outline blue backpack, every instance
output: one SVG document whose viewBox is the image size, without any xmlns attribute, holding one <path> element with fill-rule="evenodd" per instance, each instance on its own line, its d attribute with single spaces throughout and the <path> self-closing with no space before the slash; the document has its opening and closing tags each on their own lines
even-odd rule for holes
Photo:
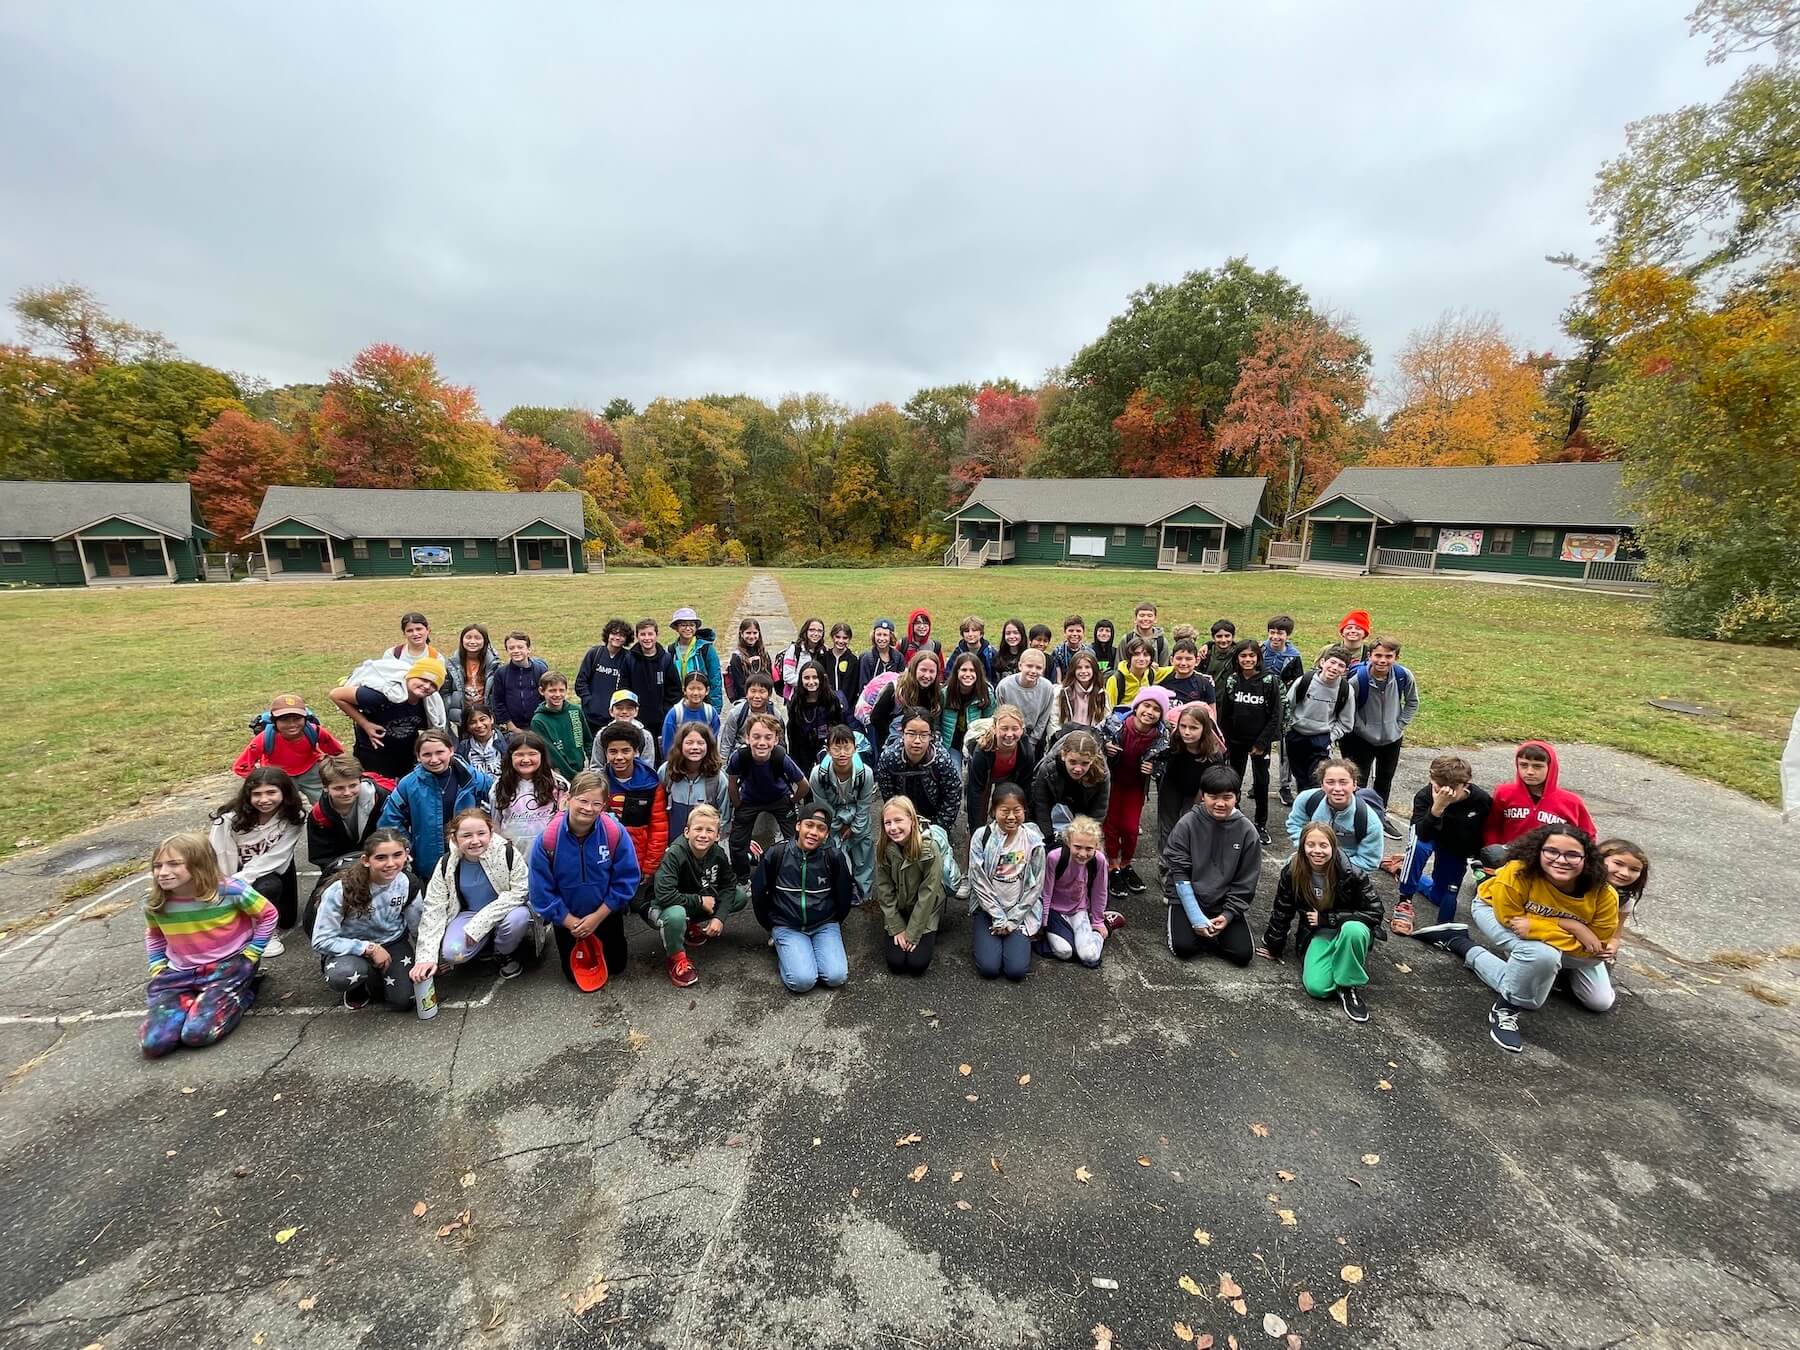
<svg viewBox="0 0 1800 1350">
<path fill-rule="evenodd" d="M 1366 702 L 1370 688 L 1370 673 L 1366 663 L 1359 663 L 1351 673 L 1355 683 L 1357 708 L 1360 710 Z M 1392 668 L 1398 691 L 1403 701 L 1408 697 L 1412 683 L 1410 672 L 1403 666 L 1397 663 Z"/>
<path fill-rule="evenodd" d="M 867 737 L 861 729 L 853 727 L 855 746 L 855 755 L 858 761 L 872 772 L 875 767 L 875 756 Z M 825 766 L 830 763 L 829 745 L 821 749 L 813 767 Z"/>
<path fill-rule="evenodd" d="M 260 733 L 262 738 L 262 753 L 266 756 L 273 752 L 278 732 L 273 721 L 265 710 L 257 715 L 249 722 L 249 729 L 254 733 Z M 321 724 L 316 713 L 308 706 L 304 711 L 304 734 L 315 751 L 320 743 Z"/>
</svg>

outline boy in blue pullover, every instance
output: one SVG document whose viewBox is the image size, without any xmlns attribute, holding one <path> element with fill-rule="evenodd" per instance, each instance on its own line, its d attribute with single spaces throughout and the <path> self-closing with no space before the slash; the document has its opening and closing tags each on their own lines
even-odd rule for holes
<svg viewBox="0 0 1800 1350">
<path fill-rule="evenodd" d="M 565 978 L 576 983 L 570 960 L 577 941 L 590 936 L 598 937 L 609 973 L 624 970 L 628 952 L 623 918 L 638 890 L 641 873 L 633 843 L 623 827 L 606 814 L 608 793 L 605 775 L 592 770 L 580 773 L 570 785 L 564 811 L 555 816 L 532 847 L 529 865 L 529 899 L 532 912 L 552 925 Z"/>
<path fill-rule="evenodd" d="M 1286 824 L 1290 839 L 1298 847 L 1301 829 L 1310 821 L 1317 820 L 1329 824 L 1338 838 L 1340 849 L 1346 859 L 1362 871 L 1373 873 L 1379 868 L 1383 854 L 1383 830 L 1380 811 L 1357 795 L 1357 769 L 1342 757 L 1325 760 L 1319 771 L 1321 787 L 1308 789 L 1298 794 Z"/>
</svg>

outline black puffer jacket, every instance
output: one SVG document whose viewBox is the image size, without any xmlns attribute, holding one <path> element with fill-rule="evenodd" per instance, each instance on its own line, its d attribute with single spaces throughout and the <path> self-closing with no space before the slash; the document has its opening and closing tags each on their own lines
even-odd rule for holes
<svg viewBox="0 0 1800 1350">
<path fill-rule="evenodd" d="M 1358 920 L 1368 925 L 1376 937 L 1386 937 L 1383 925 L 1385 911 L 1369 876 L 1337 855 L 1332 864 L 1334 871 L 1332 908 L 1320 911 L 1320 927 L 1316 930 L 1304 919 L 1304 912 L 1313 907 L 1313 895 L 1298 896 L 1291 865 L 1283 866 L 1274 898 L 1272 912 L 1264 937 L 1264 944 L 1273 956 L 1280 957 L 1286 945 L 1289 928 L 1297 922 L 1296 955 L 1302 959 L 1315 932 L 1333 932 L 1347 920 Z"/>
<path fill-rule="evenodd" d="M 1089 786 L 1070 777 L 1059 754 L 1047 752 L 1034 774 L 1030 791 L 1031 817 L 1048 846 L 1056 836 L 1052 823 L 1052 809 L 1059 804 L 1066 806 L 1073 815 L 1086 815 L 1097 821 L 1104 820 L 1110 797 L 1110 776 L 1104 777 L 1097 786 Z"/>
</svg>

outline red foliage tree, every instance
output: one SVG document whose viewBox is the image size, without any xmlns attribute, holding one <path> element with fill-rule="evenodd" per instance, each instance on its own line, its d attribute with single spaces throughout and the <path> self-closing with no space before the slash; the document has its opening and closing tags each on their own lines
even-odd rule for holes
<svg viewBox="0 0 1800 1350">
<path fill-rule="evenodd" d="M 1038 400 L 1034 394 L 987 386 L 977 392 L 973 400 L 973 410 L 965 429 L 962 459 L 951 468 L 952 487 L 959 499 L 986 477 L 1020 477 L 1041 447 L 1037 436 Z"/>
<path fill-rule="evenodd" d="M 271 485 L 305 482 L 305 458 L 302 449 L 282 428 L 253 419 L 238 409 L 229 409 L 219 414 L 196 438 L 203 450 L 189 481 L 207 526 L 225 543 L 239 545 L 247 542 L 264 492 Z"/>
<path fill-rule="evenodd" d="M 588 446 L 587 458 L 603 455 L 617 460 L 621 452 L 621 442 L 612 425 L 604 418 L 588 413 L 582 420 L 582 432 Z"/>
<path fill-rule="evenodd" d="M 522 435 L 500 427 L 502 472 L 515 489 L 522 492 L 544 492 L 573 461 L 571 456 L 533 436 Z"/>
<path fill-rule="evenodd" d="M 1190 477 L 1213 476 L 1217 471 L 1213 440 L 1194 404 L 1189 401 L 1172 408 L 1161 399 L 1140 388 L 1130 396 L 1125 409 L 1113 422 L 1120 439 L 1118 462 L 1121 472 L 1130 476 L 1159 477 Z"/>
<path fill-rule="evenodd" d="M 338 487 L 497 489 L 504 485 L 494 463 L 495 432 L 483 416 L 472 388 L 450 384 L 441 378 L 432 355 L 407 352 L 392 344 L 377 344 L 360 351 L 348 370 L 332 372 L 315 421 L 319 450 Z"/>
</svg>

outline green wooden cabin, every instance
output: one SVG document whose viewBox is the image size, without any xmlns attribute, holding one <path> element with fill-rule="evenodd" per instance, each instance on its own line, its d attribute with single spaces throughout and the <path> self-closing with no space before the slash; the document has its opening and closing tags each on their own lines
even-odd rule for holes
<svg viewBox="0 0 1800 1350">
<path fill-rule="evenodd" d="M 567 575 L 587 571 L 582 498 L 574 492 L 517 493 L 425 490 L 352 489 L 275 486 L 267 489 L 252 530 L 260 542 L 270 580 L 333 577 L 408 577 L 418 575 Z"/>
<path fill-rule="evenodd" d="M 976 567 L 992 563 L 1008 563 L 1209 571 L 1240 570 L 1257 560 L 1258 541 L 1275 527 L 1260 511 L 1267 480 L 1263 477 L 1201 478 L 984 479 L 952 516 L 955 540 L 943 559 L 947 566 Z"/>
<path fill-rule="evenodd" d="M 1637 518 L 1625 503 L 1619 464 L 1608 462 L 1436 468 L 1356 468 L 1343 470 L 1313 504 L 1296 515 L 1300 523 L 1300 542 L 1271 548 L 1270 561 L 1308 569 L 1403 574 L 1478 572 L 1592 582 L 1638 583 L 1641 578 L 1641 555 L 1632 532 Z"/>
<path fill-rule="evenodd" d="M 204 542 L 212 536 L 200 523 L 188 483 L 42 482 L 0 482 L 0 583 L 51 586 L 104 586 L 160 584 L 197 580 L 202 572 Z"/>
</svg>

